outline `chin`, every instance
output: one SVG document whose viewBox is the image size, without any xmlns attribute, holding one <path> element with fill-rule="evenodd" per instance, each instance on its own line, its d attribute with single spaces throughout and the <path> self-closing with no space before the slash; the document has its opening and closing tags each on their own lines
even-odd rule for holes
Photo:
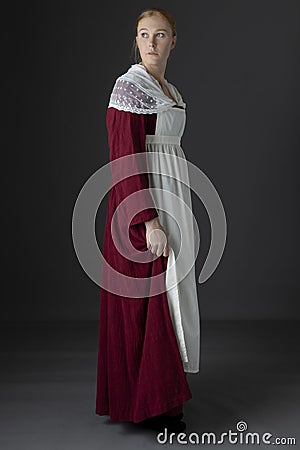
<svg viewBox="0 0 300 450">
<path fill-rule="evenodd" d="M 160 57 L 155 55 L 147 55 L 149 54 L 145 55 L 144 59 L 147 63 L 152 64 L 156 64 L 160 62 Z"/>
</svg>

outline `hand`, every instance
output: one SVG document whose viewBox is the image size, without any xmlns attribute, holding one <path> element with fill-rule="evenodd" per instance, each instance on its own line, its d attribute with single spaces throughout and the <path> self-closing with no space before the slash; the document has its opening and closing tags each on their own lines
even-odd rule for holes
<svg viewBox="0 0 300 450">
<path fill-rule="evenodd" d="M 157 218 L 154 219 L 145 223 L 146 229 L 146 234 L 147 248 L 154 254 L 158 256 L 162 255 L 166 257 L 169 255 L 169 247 L 168 242 L 167 235 L 165 231 Z"/>
</svg>

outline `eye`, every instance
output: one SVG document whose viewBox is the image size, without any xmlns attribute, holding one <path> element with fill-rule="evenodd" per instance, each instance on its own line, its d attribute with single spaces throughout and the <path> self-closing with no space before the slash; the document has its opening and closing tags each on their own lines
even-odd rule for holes
<svg viewBox="0 0 300 450">
<path fill-rule="evenodd" d="M 159 32 L 158 34 L 157 32 L 157 36 L 161 37 L 165 37 L 165 34 L 163 32 Z M 148 35 L 148 33 L 144 32 L 142 32 L 141 35 L 141 37 L 147 37 Z"/>
</svg>

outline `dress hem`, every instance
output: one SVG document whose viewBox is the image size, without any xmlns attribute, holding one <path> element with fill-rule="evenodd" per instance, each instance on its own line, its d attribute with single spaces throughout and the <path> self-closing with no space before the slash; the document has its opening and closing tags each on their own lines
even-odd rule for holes
<svg viewBox="0 0 300 450">
<path fill-rule="evenodd" d="M 185 395 L 181 395 L 177 397 L 171 401 L 165 403 L 161 406 L 154 408 L 150 407 L 152 413 L 145 413 L 137 415 L 131 415 L 131 418 L 128 418 L 128 415 L 110 416 L 110 422 L 132 422 L 137 423 L 154 416 L 159 415 L 191 399 L 192 397 L 191 391 Z M 109 408 L 101 409 L 96 408 L 95 413 L 100 416 L 109 415 Z"/>
</svg>

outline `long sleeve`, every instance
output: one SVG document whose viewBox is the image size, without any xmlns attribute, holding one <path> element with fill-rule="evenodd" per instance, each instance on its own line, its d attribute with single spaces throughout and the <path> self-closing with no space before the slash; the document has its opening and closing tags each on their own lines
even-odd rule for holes
<svg viewBox="0 0 300 450">
<path fill-rule="evenodd" d="M 150 220 L 158 216 L 151 194 L 148 190 L 149 186 L 149 181 L 147 172 L 140 172 L 142 168 L 147 168 L 145 147 L 147 119 L 146 115 L 129 112 L 110 107 L 107 111 L 106 122 L 108 133 L 108 140 L 110 151 L 110 162 L 127 155 L 132 155 L 144 153 L 144 158 L 140 154 L 138 159 L 132 158 L 130 161 L 130 168 L 134 168 L 139 173 L 130 176 L 126 178 L 126 161 L 116 166 L 112 164 L 112 175 L 113 183 L 117 180 L 122 179 L 118 182 L 113 187 L 115 193 L 117 206 L 132 193 L 145 189 L 138 197 L 138 202 L 133 199 L 131 205 L 136 206 L 139 212 L 133 218 L 129 225 L 133 225 Z M 136 201 L 136 205 L 132 204 Z"/>
</svg>

